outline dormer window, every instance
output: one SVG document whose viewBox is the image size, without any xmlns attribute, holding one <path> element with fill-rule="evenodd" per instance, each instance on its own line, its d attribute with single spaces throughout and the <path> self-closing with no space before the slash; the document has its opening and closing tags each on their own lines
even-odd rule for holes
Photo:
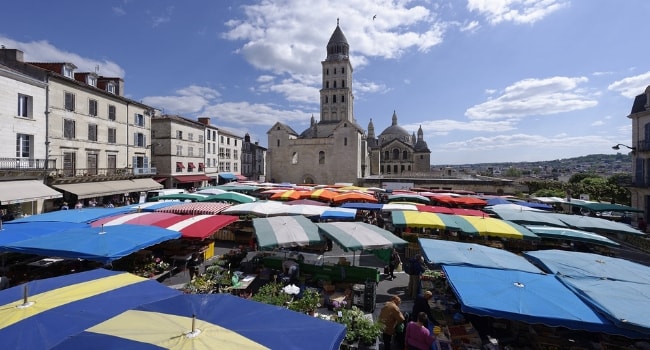
<svg viewBox="0 0 650 350">
<path fill-rule="evenodd" d="M 97 85 L 97 78 L 95 76 L 89 75 L 87 77 L 87 84 L 91 86 L 96 87 Z"/>
<path fill-rule="evenodd" d="M 74 79 L 74 67 L 70 65 L 64 65 L 62 74 L 66 77 L 72 79 Z"/>
<path fill-rule="evenodd" d="M 108 82 L 106 86 L 106 91 L 110 93 L 115 94 L 116 92 L 116 88 L 115 83 L 111 82 Z"/>
</svg>

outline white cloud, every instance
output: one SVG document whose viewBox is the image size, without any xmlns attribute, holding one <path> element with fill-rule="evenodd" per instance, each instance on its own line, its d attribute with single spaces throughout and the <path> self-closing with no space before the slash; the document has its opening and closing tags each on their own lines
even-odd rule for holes
<svg viewBox="0 0 650 350">
<path fill-rule="evenodd" d="M 473 32 L 477 31 L 480 27 L 479 22 L 477 21 L 472 21 L 463 25 L 460 29 L 461 32 Z"/>
<path fill-rule="evenodd" d="M 468 0 L 467 7 L 468 11 L 475 11 L 484 16 L 492 24 L 498 24 L 502 22 L 512 22 L 520 24 L 524 24 L 533 23 L 542 19 L 552 13 L 568 5 L 568 0 Z"/>
<path fill-rule="evenodd" d="M 552 77 L 544 79 L 525 79 L 508 86 L 500 96 L 478 105 L 473 106 L 466 111 L 465 115 L 471 119 L 491 119 L 520 118 L 543 115 L 548 115 L 584 109 L 596 106 L 598 102 L 584 90 L 579 88 L 579 85 L 588 81 L 587 77 Z"/>
<path fill-rule="evenodd" d="M 608 89 L 619 93 L 625 97 L 629 98 L 633 98 L 640 94 L 644 93 L 645 89 L 650 85 L 650 71 L 639 75 L 625 78 L 614 82 L 608 86 Z"/>
<path fill-rule="evenodd" d="M 498 135 L 486 137 L 478 137 L 460 141 L 448 143 L 440 146 L 444 149 L 459 151 L 473 150 L 490 151 L 508 149 L 520 149 L 522 150 L 531 149 L 539 151 L 546 149 L 564 149 L 572 147 L 611 147 L 612 140 L 606 139 L 599 135 L 570 137 L 565 135 L 559 135 L 552 137 L 539 135 L 521 134 L 511 134 L 509 135 Z"/>
<path fill-rule="evenodd" d="M 54 46 L 47 41 L 19 42 L 6 37 L 0 36 L 0 41 L 5 47 L 18 49 L 24 52 L 24 60 L 27 62 L 66 62 L 74 64 L 78 67 L 77 72 L 95 72 L 96 67 L 99 67 L 98 74 L 109 77 L 116 77 L 125 78 L 125 71 L 118 64 L 109 60 L 100 60 L 83 57 L 78 54 L 62 50 Z"/>
<path fill-rule="evenodd" d="M 174 11 L 174 6 L 167 6 L 164 11 L 164 13 L 160 14 L 152 15 L 151 17 L 152 27 L 156 27 L 164 23 L 171 21 L 171 17 Z"/>
<path fill-rule="evenodd" d="M 118 16 L 122 16 L 126 14 L 126 12 L 122 7 L 116 6 L 112 8 L 113 13 Z"/>
<path fill-rule="evenodd" d="M 300 123 L 307 125 L 312 115 L 297 109 L 292 110 L 282 109 L 278 109 L 274 106 L 265 104 L 251 104 L 247 102 L 229 102 L 225 103 L 215 104 L 205 108 L 202 114 L 215 117 L 219 123 L 223 123 L 245 127 L 246 126 L 266 126 L 270 127 L 278 121 L 286 123 L 293 127 L 297 127 L 296 123 Z"/>
<path fill-rule="evenodd" d="M 418 124 L 407 124 L 402 126 L 407 130 L 412 131 L 416 131 L 421 126 L 426 137 L 433 135 L 447 135 L 455 131 L 468 131 L 484 133 L 485 132 L 502 132 L 516 129 L 511 121 L 490 121 L 478 120 L 466 122 L 449 119 L 441 119 L 439 120 L 434 120 L 424 121 Z"/>
<path fill-rule="evenodd" d="M 591 122 L 591 126 L 600 126 L 605 125 L 605 122 L 598 120 L 600 121 L 594 121 L 592 124 Z"/>
<path fill-rule="evenodd" d="M 211 88 L 192 85 L 176 91 L 176 95 L 170 96 L 149 96 L 142 99 L 142 103 L 161 109 L 167 114 L 177 114 L 182 115 L 199 113 L 212 103 L 217 103 L 216 99 L 220 96 L 219 92 Z"/>
</svg>

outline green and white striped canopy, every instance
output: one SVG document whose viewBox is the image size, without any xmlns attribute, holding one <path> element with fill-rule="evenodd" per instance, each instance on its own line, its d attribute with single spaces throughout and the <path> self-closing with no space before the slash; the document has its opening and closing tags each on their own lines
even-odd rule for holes
<svg viewBox="0 0 650 350">
<path fill-rule="evenodd" d="M 361 222 L 332 222 L 328 223 L 320 223 L 316 224 L 322 233 L 329 237 L 347 251 L 382 249 L 400 245 L 406 245 L 407 242 L 390 232 L 374 225 L 368 224 Z"/>
<path fill-rule="evenodd" d="M 318 227 L 310 220 L 302 216 L 292 215 L 294 216 L 280 216 L 264 218 L 253 218 L 253 225 L 258 242 L 259 248 L 266 249 L 280 247 L 288 247 L 305 246 L 317 243 L 321 243 L 322 239 L 319 233 Z"/>
</svg>

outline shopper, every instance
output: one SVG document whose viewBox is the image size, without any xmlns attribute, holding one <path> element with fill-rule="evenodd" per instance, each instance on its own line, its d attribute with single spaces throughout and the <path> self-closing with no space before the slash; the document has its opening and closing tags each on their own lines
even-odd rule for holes
<svg viewBox="0 0 650 350">
<path fill-rule="evenodd" d="M 382 336 L 385 350 L 390 350 L 393 336 L 396 335 L 396 328 L 406 320 L 399 308 L 401 301 L 399 296 L 394 295 L 384 306 L 381 310 L 378 319 L 384 326 L 384 328 Z"/>
</svg>

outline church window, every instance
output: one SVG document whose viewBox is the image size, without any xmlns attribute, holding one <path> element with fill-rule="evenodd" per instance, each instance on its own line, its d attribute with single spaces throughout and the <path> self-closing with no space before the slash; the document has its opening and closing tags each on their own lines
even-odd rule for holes
<svg viewBox="0 0 650 350">
<path fill-rule="evenodd" d="M 345 69 L 343 66 L 341 69 L 341 74 L 345 74 Z"/>
<path fill-rule="evenodd" d="M 333 74 L 336 75 L 336 68 L 334 68 Z"/>
<path fill-rule="evenodd" d="M 280 147 L 280 141 L 278 138 L 277 143 L 277 147 Z"/>
<path fill-rule="evenodd" d="M 392 159 L 395 160 L 399 160 L 399 149 L 394 149 L 393 151 L 393 155 Z"/>
<path fill-rule="evenodd" d="M 341 95 L 341 101 L 342 103 L 346 101 L 345 100 L 344 95 Z"/>
<path fill-rule="evenodd" d="M 320 151 L 319 154 L 319 164 L 325 164 L 325 153 L 324 151 Z"/>
<path fill-rule="evenodd" d="M 342 80 L 341 85 L 342 88 L 345 88 L 345 80 Z"/>
<path fill-rule="evenodd" d="M 407 160 L 408 158 L 408 153 L 405 149 L 405 151 L 403 151 L 403 157 L 402 155 L 403 160 Z"/>
<path fill-rule="evenodd" d="M 403 164 L 401 167 L 401 172 L 403 173 L 405 169 L 405 167 Z"/>
<path fill-rule="evenodd" d="M 348 141 L 346 136 L 344 139 L 344 146 L 347 146 L 348 145 Z"/>
<path fill-rule="evenodd" d="M 389 151 L 385 151 L 384 154 L 384 160 L 387 160 L 385 161 L 389 160 Z"/>
<path fill-rule="evenodd" d="M 336 95 L 333 95 L 332 103 L 336 103 Z"/>
<path fill-rule="evenodd" d="M 407 169 L 409 170 L 407 171 L 411 171 L 411 165 L 408 165 Z"/>
<path fill-rule="evenodd" d="M 393 173 L 397 174 L 398 172 L 398 167 L 399 166 L 395 165 L 393 167 Z"/>
<path fill-rule="evenodd" d="M 326 69 L 326 75 L 329 75 L 329 69 Z"/>
<path fill-rule="evenodd" d="M 326 87 L 328 90 L 329 86 L 329 81 L 326 81 Z"/>
<path fill-rule="evenodd" d="M 297 164 L 298 162 L 298 154 L 297 152 L 293 152 L 291 162 L 291 164 Z"/>
<path fill-rule="evenodd" d="M 278 125 L 276 130 L 280 131 L 278 130 L 280 130 L 280 125 L 279 127 Z"/>
<path fill-rule="evenodd" d="M 337 88 L 336 81 L 337 80 L 333 81 L 333 88 Z"/>
<path fill-rule="evenodd" d="M 347 123 L 344 123 L 343 127 L 344 126 L 345 129 L 347 127 Z"/>
<path fill-rule="evenodd" d="M 420 154 L 420 159 L 424 159 L 422 154 L 421 156 Z"/>
<path fill-rule="evenodd" d="M 325 103 L 328 103 L 328 99 L 329 100 L 327 95 L 326 97 L 325 95 Z"/>
</svg>

